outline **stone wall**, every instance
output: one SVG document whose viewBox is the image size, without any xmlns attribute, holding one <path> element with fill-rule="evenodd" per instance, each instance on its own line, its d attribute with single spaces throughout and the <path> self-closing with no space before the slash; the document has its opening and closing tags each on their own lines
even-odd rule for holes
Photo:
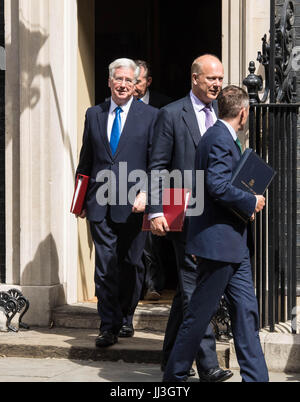
<svg viewBox="0 0 300 402">
<path fill-rule="evenodd" d="M 0 282 L 5 282 L 5 71 L 0 69 Z M 4 0 L 0 0 L 0 46 L 4 48 Z"/>
</svg>

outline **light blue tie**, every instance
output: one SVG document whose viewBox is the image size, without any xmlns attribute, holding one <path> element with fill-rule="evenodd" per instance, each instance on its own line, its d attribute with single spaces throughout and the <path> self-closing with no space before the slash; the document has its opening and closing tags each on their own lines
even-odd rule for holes
<svg viewBox="0 0 300 402">
<path fill-rule="evenodd" d="M 110 145 L 112 153 L 112 155 L 114 155 L 117 149 L 119 141 L 121 134 L 121 115 L 120 115 L 123 110 L 119 107 L 118 106 L 115 110 L 115 117 L 112 128 L 110 140 Z"/>
</svg>

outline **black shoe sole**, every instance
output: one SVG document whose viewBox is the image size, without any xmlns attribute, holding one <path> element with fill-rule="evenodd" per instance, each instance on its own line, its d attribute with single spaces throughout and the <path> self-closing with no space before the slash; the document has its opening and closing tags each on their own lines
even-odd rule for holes
<svg viewBox="0 0 300 402">
<path fill-rule="evenodd" d="M 126 338 L 133 337 L 134 335 L 134 333 L 120 333 L 119 332 L 118 337 L 122 338 Z"/>
<path fill-rule="evenodd" d="M 217 379 L 210 379 L 202 377 L 199 377 L 199 381 L 202 382 L 223 382 L 229 379 L 234 375 L 232 374 L 234 373 L 230 372 L 228 373 L 227 373 L 222 376 L 221 376 Z"/>
</svg>

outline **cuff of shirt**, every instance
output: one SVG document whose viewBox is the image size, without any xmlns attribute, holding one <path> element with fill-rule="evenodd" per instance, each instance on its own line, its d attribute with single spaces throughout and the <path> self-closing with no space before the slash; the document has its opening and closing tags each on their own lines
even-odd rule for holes
<svg viewBox="0 0 300 402">
<path fill-rule="evenodd" d="M 161 212 L 159 213 L 149 213 L 148 216 L 148 220 L 154 219 L 154 218 L 163 216 L 165 215 Z"/>
</svg>

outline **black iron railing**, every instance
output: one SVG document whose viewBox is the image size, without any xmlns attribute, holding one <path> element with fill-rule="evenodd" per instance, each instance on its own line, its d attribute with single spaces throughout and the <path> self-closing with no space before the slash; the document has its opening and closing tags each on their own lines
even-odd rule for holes
<svg viewBox="0 0 300 402">
<path fill-rule="evenodd" d="M 267 206 L 253 224 L 253 229 L 255 241 L 255 253 L 253 261 L 254 276 L 261 321 L 261 327 L 269 326 L 270 330 L 274 331 L 276 323 L 293 320 L 292 332 L 296 331 L 294 316 L 296 309 L 296 289 L 297 283 L 296 272 L 297 226 L 297 119 L 299 104 L 253 104 L 250 109 L 249 127 L 250 135 L 250 146 L 276 170 L 277 174 L 267 193 Z"/>
<path fill-rule="evenodd" d="M 258 52 L 258 60 L 265 69 L 264 93 L 261 97 L 258 92 L 263 90 L 263 78 L 255 74 L 255 62 L 250 62 L 249 69 L 250 73 L 244 82 L 248 89 L 250 101 L 249 130 L 249 145 L 276 170 L 277 174 L 267 193 L 267 206 L 253 224 L 253 228 L 255 240 L 255 254 L 253 260 L 253 270 L 260 313 L 261 327 L 268 327 L 273 332 L 277 323 L 292 320 L 291 331 L 296 332 L 296 317 L 297 263 L 296 259 L 297 251 L 297 125 L 298 113 L 300 105 L 296 103 L 296 72 L 293 67 L 295 43 L 295 33 L 294 24 L 295 20 L 294 1 L 284 0 L 276 11 L 275 0 L 270 0 L 270 34 L 268 39 L 266 34 L 262 39 L 263 43 L 262 52 Z"/>
</svg>

